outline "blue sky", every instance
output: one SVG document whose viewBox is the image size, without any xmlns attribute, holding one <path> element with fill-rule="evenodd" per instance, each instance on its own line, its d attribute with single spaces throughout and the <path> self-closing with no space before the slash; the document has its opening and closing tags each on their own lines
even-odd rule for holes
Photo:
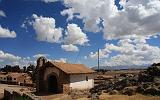
<svg viewBox="0 0 160 100">
<path fill-rule="evenodd" d="M 6 64 L 20 64 L 21 66 L 26 65 L 30 63 L 35 63 L 35 60 L 41 55 L 45 56 L 49 59 L 59 61 L 63 60 L 72 63 L 82 63 L 90 67 L 96 66 L 97 64 L 96 57 L 97 59 L 97 53 L 98 47 L 100 50 L 101 65 L 118 66 L 139 66 L 151 63 L 160 61 L 156 54 L 160 56 L 160 40 L 158 27 L 160 18 L 153 17 L 153 21 L 157 20 L 158 22 L 153 25 L 150 30 L 146 30 L 150 24 L 148 24 L 154 15 L 160 15 L 159 13 L 147 15 L 142 20 L 143 24 L 138 22 L 142 22 L 137 18 L 131 18 L 135 16 L 133 15 L 125 15 L 122 11 L 121 18 L 125 17 L 129 19 L 128 20 L 122 19 L 123 21 L 118 20 L 120 18 L 115 15 L 116 11 L 121 12 L 124 8 L 129 9 L 128 5 L 123 2 L 119 4 L 119 0 L 115 2 L 112 0 L 108 0 L 113 1 L 116 8 L 112 8 L 113 11 L 107 10 L 111 8 L 102 5 L 99 7 L 96 2 L 98 8 L 94 11 L 95 7 L 87 2 L 86 3 L 83 8 L 81 8 L 81 2 L 79 2 L 68 0 L 61 1 L 47 0 L 0 0 L 0 11 L 4 13 L 0 15 L 0 23 L 1 27 L 0 32 L 0 62 L 2 67 Z M 45 31 L 40 30 L 40 26 L 36 20 L 47 20 L 44 18 L 48 18 L 48 21 L 54 21 L 50 19 L 55 19 L 55 27 L 52 27 L 54 32 L 50 32 L 56 37 L 57 37 L 55 30 L 60 30 L 62 35 L 56 42 L 51 41 L 47 39 L 37 38 L 39 36 L 47 35 L 50 30 L 45 32 Z M 17 36 L 6 36 L 4 30 L 14 31 Z M 102 12 L 108 11 L 110 14 L 105 14 L 99 13 L 99 8 L 103 9 Z M 147 53 L 151 55 L 150 59 L 145 59 Z M 128 46 L 134 47 L 127 52 L 123 49 L 131 48 Z M 144 0 L 141 0 L 140 4 L 145 7 Z M 130 2 L 129 1 L 130 5 L 134 4 L 134 6 L 139 5 L 134 2 Z M 139 63 L 136 58 L 140 59 L 144 63 Z M 67 9 L 74 9 L 71 14 Z M 94 0 L 100 4 L 105 2 Z M 80 40 L 75 40 L 73 34 Z M 75 16 L 72 18 L 68 20 L 69 16 Z M 134 25 L 132 19 L 138 24 Z M 143 51 L 139 48 L 145 46 Z M 125 62 L 127 56 L 128 58 L 128 63 Z M 115 16 L 112 18 L 107 16 L 111 15 Z M 121 42 L 127 45 L 120 45 Z M 136 29 L 133 27 L 136 27 L 138 31 L 135 32 Z M 108 3 L 113 6 L 112 2 Z M 66 9 L 66 13 L 62 14 Z M 83 9 L 88 6 L 88 9 Z M 136 13 L 141 14 L 141 11 Z M 136 26 L 140 27 L 141 31 Z M 137 10 L 138 9 L 134 9 L 130 11 Z M 108 1 L 104 0 L 107 4 Z M 70 48 L 64 48 L 62 47 L 69 47 Z M 153 0 L 155 1 L 159 3 L 157 0 Z M 132 17 L 127 17 L 125 16 L 132 16 Z M 147 22 L 144 20 L 150 20 Z M 73 47 L 73 50 L 69 49 Z M 128 53 L 134 53 L 129 55 Z M 23 23 L 25 25 L 22 27 Z M 35 17 L 32 15 L 36 15 Z"/>
</svg>

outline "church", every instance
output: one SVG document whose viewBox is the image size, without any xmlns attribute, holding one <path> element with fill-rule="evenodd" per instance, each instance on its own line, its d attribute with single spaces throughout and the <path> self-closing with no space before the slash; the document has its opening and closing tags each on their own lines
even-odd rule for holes
<svg viewBox="0 0 160 100">
<path fill-rule="evenodd" d="M 47 59 L 43 57 L 39 57 L 37 61 L 36 72 L 36 90 L 39 94 L 39 92 L 44 92 L 61 93 L 67 93 L 72 90 L 76 89 L 77 90 L 90 89 L 94 87 L 94 73 L 96 72 L 82 64 L 72 64 L 59 62 L 51 61 L 47 61 Z"/>
</svg>

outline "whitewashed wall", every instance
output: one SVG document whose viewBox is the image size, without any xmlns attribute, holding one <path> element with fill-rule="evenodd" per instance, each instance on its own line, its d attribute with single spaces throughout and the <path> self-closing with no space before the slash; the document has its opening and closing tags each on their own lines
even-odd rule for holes
<svg viewBox="0 0 160 100">
<path fill-rule="evenodd" d="M 94 87 L 94 78 L 93 74 L 76 74 L 74 75 L 70 75 L 70 88 L 73 89 L 89 89 L 93 87 Z M 88 81 L 86 80 L 86 76 L 88 76 Z"/>
</svg>

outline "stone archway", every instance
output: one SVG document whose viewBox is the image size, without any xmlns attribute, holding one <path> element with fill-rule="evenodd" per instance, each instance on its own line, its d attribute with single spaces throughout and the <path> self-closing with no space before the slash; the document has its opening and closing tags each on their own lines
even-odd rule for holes
<svg viewBox="0 0 160 100">
<path fill-rule="evenodd" d="M 50 75 L 48 78 L 48 92 L 57 93 L 58 93 L 58 80 L 56 76 L 54 75 Z"/>
</svg>

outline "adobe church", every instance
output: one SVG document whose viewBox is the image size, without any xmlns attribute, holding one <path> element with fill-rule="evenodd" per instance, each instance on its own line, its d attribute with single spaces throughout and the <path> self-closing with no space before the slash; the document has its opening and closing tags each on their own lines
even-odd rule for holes
<svg viewBox="0 0 160 100">
<path fill-rule="evenodd" d="M 47 61 L 47 59 L 43 57 L 41 57 L 37 60 L 36 73 L 36 91 L 39 92 L 45 92 L 62 93 L 67 93 L 73 89 L 83 90 L 84 89 L 89 89 L 93 87 L 94 87 L 94 71 L 82 64 L 73 64 L 58 62 L 51 61 Z"/>
</svg>

